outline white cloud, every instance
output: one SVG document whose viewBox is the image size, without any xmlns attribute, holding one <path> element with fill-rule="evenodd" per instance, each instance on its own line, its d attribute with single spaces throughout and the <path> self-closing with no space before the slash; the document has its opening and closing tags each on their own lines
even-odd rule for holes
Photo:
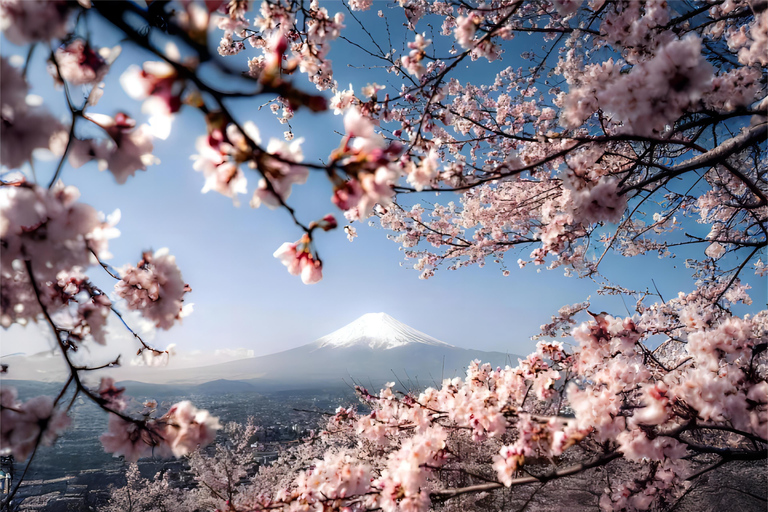
<svg viewBox="0 0 768 512">
<path fill-rule="evenodd" d="M 254 357 L 255 353 L 253 349 L 238 348 L 232 349 L 226 348 L 224 349 L 219 349 L 215 350 L 214 355 L 234 359 L 240 359 Z"/>
</svg>

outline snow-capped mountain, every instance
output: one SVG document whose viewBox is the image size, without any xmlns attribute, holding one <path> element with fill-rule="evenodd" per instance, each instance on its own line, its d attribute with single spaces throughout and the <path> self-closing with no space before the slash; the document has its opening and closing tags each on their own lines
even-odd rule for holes
<svg viewBox="0 0 768 512">
<path fill-rule="evenodd" d="M 365 314 L 349 324 L 329 334 L 318 339 L 313 343 L 319 348 L 325 347 L 342 348 L 353 346 L 367 346 L 373 349 L 382 349 L 387 350 L 413 343 L 434 346 L 452 347 L 450 345 L 438 340 L 399 321 L 384 312 Z"/>
<path fill-rule="evenodd" d="M 463 376 L 469 363 L 476 358 L 496 366 L 517 365 L 517 355 L 464 349 L 447 344 L 402 323 L 385 313 L 368 313 L 347 325 L 308 344 L 278 353 L 189 370 L 185 375 L 172 378 L 177 383 L 190 379 L 190 371 L 194 372 L 194 382 L 199 383 L 218 379 L 243 380 L 260 387 L 275 389 L 301 389 L 331 386 L 348 386 L 354 382 L 375 390 L 386 382 L 397 380 L 404 387 L 416 388 L 439 385 L 443 378 Z"/>
<path fill-rule="evenodd" d="M 125 367 L 110 370 L 105 373 L 121 381 L 130 380 L 145 383 L 191 386 L 222 380 L 217 386 L 224 387 L 231 381 L 244 381 L 259 390 L 286 390 L 346 387 L 355 382 L 375 391 L 387 381 L 397 381 L 401 387 L 414 389 L 440 385 L 441 379 L 463 376 L 469 363 L 475 359 L 490 363 L 494 366 L 517 365 L 517 355 L 465 349 L 450 345 L 406 325 L 384 313 L 370 313 L 335 331 L 308 344 L 278 353 L 195 368 Z M 241 382 L 231 384 L 235 390 Z"/>
</svg>

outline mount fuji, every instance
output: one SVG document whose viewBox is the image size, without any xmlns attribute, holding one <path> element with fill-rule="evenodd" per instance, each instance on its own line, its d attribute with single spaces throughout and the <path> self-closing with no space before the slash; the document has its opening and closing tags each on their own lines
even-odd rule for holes
<svg viewBox="0 0 768 512">
<path fill-rule="evenodd" d="M 464 375 L 466 366 L 475 358 L 499 366 L 517 363 L 518 355 L 464 349 L 450 345 L 402 323 L 385 313 L 369 313 L 341 328 L 308 344 L 278 353 L 185 370 L 149 371 L 141 376 L 133 376 L 133 380 L 172 384 L 200 384 L 218 380 L 243 381 L 266 391 L 350 386 L 353 382 L 376 390 L 388 381 L 396 381 L 401 387 L 413 389 L 439 385 L 443 379 Z"/>
</svg>

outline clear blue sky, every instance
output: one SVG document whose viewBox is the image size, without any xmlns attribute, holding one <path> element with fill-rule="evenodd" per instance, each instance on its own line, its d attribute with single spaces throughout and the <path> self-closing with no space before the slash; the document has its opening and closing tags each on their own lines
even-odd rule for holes
<svg viewBox="0 0 768 512">
<path fill-rule="evenodd" d="M 187 108 L 176 118 L 170 139 L 156 142 L 156 155 L 163 161 L 119 186 L 108 172 L 100 173 L 92 163 L 80 169 L 64 168 L 63 181 L 82 190 L 81 200 L 108 214 L 117 207 L 122 211 L 121 237 L 111 242 L 112 265 L 135 264 L 143 250 L 169 247 L 193 291 L 188 296 L 196 311 L 174 330 L 158 332 L 154 343 L 161 347 L 173 342 L 183 351 L 245 347 L 260 355 L 288 349 L 311 341 L 350 322 L 365 313 L 383 311 L 421 331 L 457 346 L 524 354 L 535 346 L 529 339 L 561 306 L 593 297 L 593 310 L 627 314 L 620 297 L 596 297 L 597 285 L 590 280 L 563 277 L 561 270 L 518 269 L 514 263 L 518 257 L 527 257 L 530 249 L 506 255 L 512 275 L 504 278 L 497 264 L 452 271 L 441 270 L 429 281 L 418 280 L 418 272 L 401 265 L 403 255 L 382 229 L 356 225 L 360 236 L 350 244 L 341 229 L 317 236 L 317 245 L 324 262 L 324 280 L 309 287 L 290 274 L 272 254 L 283 242 L 296 240 L 301 235 L 283 210 L 249 209 L 247 196 L 237 209 L 229 199 L 214 193 L 202 195 L 203 175 L 192 170 L 195 139 L 206 131 L 202 115 Z M 660 260 L 654 256 L 626 259 L 615 257 L 604 260 L 602 270 L 608 277 L 628 288 L 653 288 L 652 277 L 665 298 L 694 287 L 683 259 L 705 248 L 696 247 L 677 259 Z M 341 139 L 342 119 L 331 112 L 321 115 L 297 114 L 292 123 L 296 137 L 305 137 L 304 152 L 307 162 L 325 158 Z M 117 80 L 127 65 L 142 60 L 137 49 L 126 43 L 107 80 L 106 92 L 100 104 L 88 111 L 112 115 L 123 109 L 141 121 L 140 104 L 126 97 Z M 342 213 L 330 202 L 331 188 L 323 176 L 313 175 L 306 186 L 295 187 L 290 202 L 306 222 L 332 212 L 342 221 Z M 345 67 L 345 58 L 363 66 L 371 60 L 341 40 L 330 55 L 341 89 L 353 82 L 356 90 L 382 76 L 366 70 Z M 254 120 L 263 138 L 280 137 L 285 129 L 266 109 L 257 110 L 267 97 L 231 103 L 240 121 Z M 55 91 L 43 69 L 44 50 L 35 53 L 32 92 L 43 96 L 49 109 L 66 116 L 62 91 Z M 2 333 L 2 353 L 35 352 L 45 346 L 35 326 Z M 765 307 L 766 282 L 753 276 L 749 280 L 756 311 Z M 523 64 L 509 48 L 504 61 L 482 69 L 484 76 L 509 65 Z M 37 174 L 46 184 L 56 162 L 38 162 Z M 230 66 L 246 68 L 246 57 L 256 55 L 252 50 L 228 59 Z M 89 273 L 101 285 L 110 286 L 110 278 L 94 267 Z M 23 52 L 3 40 L 3 56 Z M 249 192 L 253 191 L 259 177 L 248 170 Z M 393 32 L 400 33 L 403 20 L 389 19 Z M 339 2 L 326 3 L 331 13 L 344 9 Z M 115 44 L 112 34 L 100 40 L 104 45 Z M 401 52 L 403 38 L 392 37 Z M 96 34 L 105 34 L 103 27 L 93 25 Z M 445 203 L 455 198 L 445 194 L 439 200 Z M 367 15 L 374 21 L 378 4 Z M 134 351 L 133 345 L 124 347 L 126 355 Z M 356 24 L 348 17 L 348 28 Z"/>
</svg>

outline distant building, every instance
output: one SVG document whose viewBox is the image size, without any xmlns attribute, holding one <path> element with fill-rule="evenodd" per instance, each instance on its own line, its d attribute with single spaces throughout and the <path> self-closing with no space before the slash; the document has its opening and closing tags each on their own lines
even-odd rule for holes
<svg viewBox="0 0 768 512">
<path fill-rule="evenodd" d="M 9 494 L 11 485 L 11 475 L 0 468 L 0 494 Z"/>
</svg>

